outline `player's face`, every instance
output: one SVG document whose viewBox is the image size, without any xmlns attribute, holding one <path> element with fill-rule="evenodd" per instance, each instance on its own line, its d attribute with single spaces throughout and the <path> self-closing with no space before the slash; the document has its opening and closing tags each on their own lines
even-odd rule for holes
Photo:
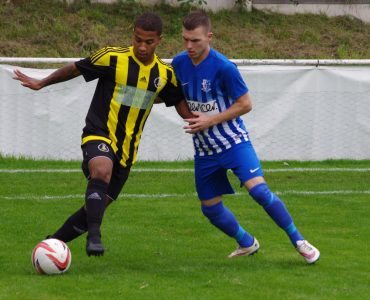
<svg viewBox="0 0 370 300">
<path fill-rule="evenodd" d="M 188 30 L 183 27 L 182 34 L 184 45 L 187 51 L 189 56 L 194 64 L 198 64 L 204 60 L 207 56 L 209 52 L 210 48 L 210 43 L 212 39 L 212 33 L 208 31 L 205 27 L 201 26 L 192 30 Z"/>
<path fill-rule="evenodd" d="M 148 65 L 153 61 L 154 57 L 154 53 L 161 40 L 161 38 L 156 31 L 146 31 L 138 27 L 134 28 L 133 41 L 133 51 L 137 59 L 139 59 L 143 64 Z"/>
</svg>

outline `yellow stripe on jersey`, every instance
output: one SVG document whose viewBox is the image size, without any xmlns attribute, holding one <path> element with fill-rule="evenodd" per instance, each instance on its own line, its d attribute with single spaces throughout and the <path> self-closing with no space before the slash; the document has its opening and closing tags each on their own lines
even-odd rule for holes
<svg viewBox="0 0 370 300">
<path fill-rule="evenodd" d="M 141 108 L 146 110 L 144 117 L 141 120 L 134 145 L 133 160 L 134 162 L 136 159 L 136 155 L 138 147 L 140 140 L 142 129 L 147 117 L 151 110 L 155 97 L 155 93 L 148 90 L 148 86 L 150 81 L 155 79 L 150 77 L 153 64 L 146 66 L 142 65 L 140 61 L 138 61 L 134 58 L 135 60 L 140 66 L 136 88 L 132 90 L 131 97 L 127 97 L 125 98 L 131 102 L 129 106 L 131 106 L 126 124 L 126 135 L 123 144 L 123 159 L 130 156 L 130 149 L 134 133 L 134 129 L 137 125 L 135 120 L 138 120 L 138 116 Z M 130 86 L 126 88 L 129 90 Z M 125 102 L 124 105 L 128 105 Z"/>
<path fill-rule="evenodd" d="M 90 141 L 94 141 L 99 140 L 103 141 L 109 144 L 111 144 L 111 140 L 101 136 L 90 135 L 82 139 L 82 144 L 84 144 Z"/>
<path fill-rule="evenodd" d="M 126 133 L 122 146 L 122 155 L 121 164 L 125 165 L 127 159 L 129 158 L 130 154 L 130 147 L 134 132 L 134 126 L 135 128 L 137 118 L 140 110 L 136 108 L 131 107 L 129 111 L 129 112 L 126 124 Z"/>
<path fill-rule="evenodd" d="M 118 122 L 118 114 L 120 107 L 119 103 L 115 102 L 116 101 L 111 101 L 110 103 L 110 107 L 108 116 L 108 120 L 107 125 L 109 132 L 109 136 L 111 140 L 112 141 L 111 146 L 114 152 L 116 153 L 118 149 L 117 146 L 117 138 L 115 134 Z"/>
<path fill-rule="evenodd" d="M 129 48 L 113 47 L 105 47 L 93 54 L 90 58 L 93 64 L 98 65 L 105 66 L 109 66 L 109 60 L 107 61 L 110 57 L 109 55 L 105 55 L 113 52 L 116 53 L 125 53 L 130 51 L 130 49 Z"/>
<path fill-rule="evenodd" d="M 131 165 L 136 161 L 138 148 L 145 123 L 153 105 L 154 101 L 165 86 L 170 80 L 173 86 L 177 86 L 176 78 L 172 67 L 162 61 L 156 56 L 152 64 L 146 66 L 139 61 L 133 54 L 133 48 L 106 47 L 96 52 L 90 57 L 90 61 L 93 66 L 98 66 L 96 71 L 99 76 L 99 85 L 96 87 L 102 89 L 94 94 L 91 111 L 87 117 L 93 120 L 97 119 L 99 124 L 105 119 L 106 121 L 105 128 L 96 128 L 94 123 L 89 127 L 88 123 L 86 128 L 87 135 L 83 136 L 82 144 L 94 140 L 103 140 L 109 143 L 123 166 Z M 88 135 L 96 131 L 108 137 L 103 137 L 96 134 Z M 105 111 L 107 116 L 100 117 Z M 99 97 L 106 98 L 101 100 Z"/>
</svg>

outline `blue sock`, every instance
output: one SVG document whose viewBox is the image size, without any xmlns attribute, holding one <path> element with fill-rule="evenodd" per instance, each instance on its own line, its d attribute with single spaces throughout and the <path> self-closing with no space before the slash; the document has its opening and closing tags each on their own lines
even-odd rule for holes
<svg viewBox="0 0 370 300">
<path fill-rule="evenodd" d="M 261 183 L 252 188 L 249 192 L 252 198 L 263 207 L 270 217 L 274 220 L 276 224 L 286 232 L 290 239 L 292 244 L 296 247 L 296 241 L 304 239 L 298 230 L 295 226 L 293 220 L 283 202 L 273 193 L 269 189 L 266 183 Z"/>
<path fill-rule="evenodd" d="M 201 209 L 203 213 L 210 221 L 214 226 L 218 228 L 222 231 L 229 236 L 234 238 L 238 243 L 242 247 L 249 247 L 254 243 L 254 238 L 240 226 L 235 217 L 230 210 L 223 206 L 222 201 L 216 204 L 211 206 L 206 206 L 202 205 Z"/>
</svg>

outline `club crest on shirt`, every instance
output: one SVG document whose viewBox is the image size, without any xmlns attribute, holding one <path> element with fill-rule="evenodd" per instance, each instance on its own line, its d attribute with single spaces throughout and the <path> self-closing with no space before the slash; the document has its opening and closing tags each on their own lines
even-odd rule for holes
<svg viewBox="0 0 370 300">
<path fill-rule="evenodd" d="M 109 152 L 109 148 L 105 143 L 101 143 L 98 145 L 98 149 L 102 152 Z"/>
<path fill-rule="evenodd" d="M 206 93 L 210 91 L 211 91 L 211 84 L 210 80 L 206 79 L 203 79 L 201 83 L 201 90 Z"/>
</svg>

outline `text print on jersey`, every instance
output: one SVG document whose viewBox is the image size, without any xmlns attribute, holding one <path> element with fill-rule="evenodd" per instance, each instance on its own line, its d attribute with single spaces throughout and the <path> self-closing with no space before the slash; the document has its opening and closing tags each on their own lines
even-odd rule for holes
<svg viewBox="0 0 370 300">
<path fill-rule="evenodd" d="M 194 111 L 204 113 L 210 115 L 218 114 L 219 113 L 219 109 L 216 100 L 208 101 L 210 102 L 202 103 L 197 101 L 193 101 L 187 100 L 188 105 L 191 111 Z"/>
</svg>

